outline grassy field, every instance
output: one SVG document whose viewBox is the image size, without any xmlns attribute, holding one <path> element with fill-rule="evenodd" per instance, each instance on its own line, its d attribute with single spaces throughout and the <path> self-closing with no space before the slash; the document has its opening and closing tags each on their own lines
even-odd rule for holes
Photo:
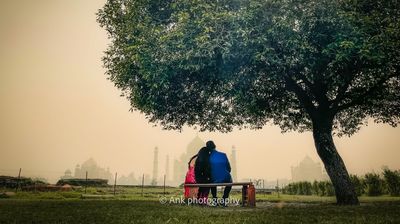
<svg viewBox="0 0 400 224">
<path fill-rule="evenodd" d="M 239 206 L 221 207 L 207 207 L 195 205 L 171 204 L 162 204 L 158 201 L 164 190 L 156 188 L 145 189 L 143 197 L 140 188 L 120 188 L 116 197 L 101 197 L 110 193 L 110 189 L 88 189 L 88 194 L 101 196 L 95 199 L 81 199 L 82 190 L 70 192 L 61 192 L 39 193 L 20 192 L 9 198 L 0 198 L 0 223 L 400 223 L 400 198 L 384 196 L 380 197 L 361 197 L 361 206 L 337 206 L 333 204 L 335 198 L 310 196 L 270 195 L 257 194 L 257 208 L 244 208 Z M 180 197 L 182 189 L 168 188 L 166 197 Z M 239 194 L 233 194 L 233 197 L 239 197 Z"/>
</svg>

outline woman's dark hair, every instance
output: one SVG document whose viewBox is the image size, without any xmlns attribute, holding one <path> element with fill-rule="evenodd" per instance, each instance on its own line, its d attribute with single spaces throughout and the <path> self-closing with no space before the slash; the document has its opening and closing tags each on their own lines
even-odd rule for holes
<svg viewBox="0 0 400 224">
<path fill-rule="evenodd" d="M 197 153 L 196 155 L 192 156 L 188 163 L 188 169 L 190 169 L 190 165 L 193 159 L 194 159 L 199 156 L 198 155 Z"/>
<path fill-rule="evenodd" d="M 206 147 L 202 147 L 199 151 L 197 155 L 197 158 L 195 162 L 195 178 L 197 183 L 209 183 L 211 178 L 211 170 L 209 160 L 210 155 L 211 151 L 210 149 Z"/>
</svg>

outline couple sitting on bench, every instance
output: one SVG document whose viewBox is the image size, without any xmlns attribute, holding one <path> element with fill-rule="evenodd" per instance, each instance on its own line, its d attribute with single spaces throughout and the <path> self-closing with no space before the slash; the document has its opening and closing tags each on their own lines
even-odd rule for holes
<svg viewBox="0 0 400 224">
<path fill-rule="evenodd" d="M 232 178 L 230 173 L 231 169 L 228 158 L 225 153 L 220 152 L 216 150 L 216 147 L 213 141 L 208 141 L 205 146 L 199 150 L 198 154 L 192 157 L 189 162 L 189 169 L 186 175 L 185 184 L 192 184 L 196 183 L 198 184 L 221 183 L 232 183 Z M 207 204 L 210 189 L 215 203 L 217 200 L 217 189 L 214 185 L 214 187 L 199 187 L 197 193 L 197 198 L 204 203 L 201 204 Z M 222 198 L 223 206 L 226 206 L 226 199 L 228 199 L 232 186 L 225 186 L 224 192 Z M 185 187 L 185 197 L 189 199 L 193 193 L 189 187 Z"/>
</svg>

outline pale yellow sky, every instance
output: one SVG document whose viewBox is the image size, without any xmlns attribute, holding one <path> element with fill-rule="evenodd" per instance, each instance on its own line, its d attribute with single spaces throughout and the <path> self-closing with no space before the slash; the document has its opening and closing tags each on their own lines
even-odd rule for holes
<svg viewBox="0 0 400 224">
<path fill-rule="evenodd" d="M 53 181 L 62 174 L 65 169 L 73 169 L 76 164 L 92 157 L 101 165 L 123 174 L 127 174 L 132 171 L 138 175 L 144 172 L 151 175 L 152 167 L 153 148 L 158 145 L 160 156 L 160 175 L 164 172 L 165 155 L 169 154 L 171 159 L 180 155 L 197 132 L 187 127 L 182 133 L 174 131 L 162 131 L 160 127 L 154 127 L 145 120 L 143 114 L 129 112 L 129 103 L 123 98 L 119 97 L 119 92 L 105 76 L 101 61 L 102 53 L 106 48 L 108 43 L 106 33 L 97 25 L 95 13 L 104 4 L 104 0 L 1 0 L 0 5 L 0 170 L 0 175 L 15 175 L 21 166 L 24 175 L 41 175 Z M 306 155 L 318 160 L 310 133 L 301 134 L 291 133 L 282 135 L 277 127 L 267 126 L 261 131 L 236 131 L 230 134 L 208 133 L 199 133 L 203 140 L 213 139 L 221 150 L 229 153 L 232 145 L 237 146 L 238 178 L 253 177 L 265 178 L 271 180 L 277 178 L 290 178 L 290 166 L 295 165 Z M 394 169 L 400 169 L 400 128 L 371 124 L 351 138 L 336 139 L 337 147 L 345 161 L 350 172 L 360 174 L 373 170 L 379 171 L 384 164 Z"/>
</svg>

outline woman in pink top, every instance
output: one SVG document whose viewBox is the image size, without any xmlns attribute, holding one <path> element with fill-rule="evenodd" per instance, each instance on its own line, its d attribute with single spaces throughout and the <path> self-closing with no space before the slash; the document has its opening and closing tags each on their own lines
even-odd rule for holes
<svg viewBox="0 0 400 224">
<path fill-rule="evenodd" d="M 185 184 L 196 184 L 195 173 L 194 166 L 195 168 L 195 162 L 197 158 L 197 154 L 190 159 L 190 160 L 188 164 L 188 170 L 186 174 L 185 180 Z M 184 190 L 184 196 L 186 199 L 189 198 L 196 198 L 198 193 L 198 188 L 192 187 L 185 187 Z"/>
</svg>

